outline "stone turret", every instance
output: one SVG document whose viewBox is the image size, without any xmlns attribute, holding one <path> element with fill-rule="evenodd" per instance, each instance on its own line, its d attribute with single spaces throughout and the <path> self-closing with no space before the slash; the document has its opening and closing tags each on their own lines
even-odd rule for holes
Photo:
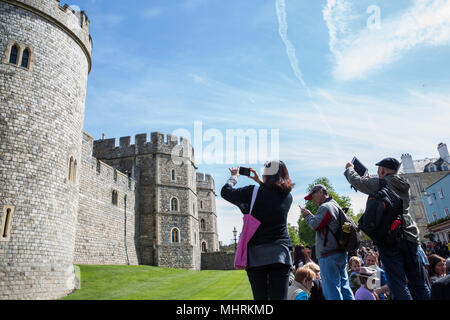
<svg viewBox="0 0 450 320">
<path fill-rule="evenodd" d="M 216 202 L 215 183 L 213 177 L 209 174 L 197 173 L 196 175 L 199 219 L 200 225 L 200 240 L 202 252 L 214 252 L 219 251 L 219 249 L 217 219 L 216 208 Z"/>
<path fill-rule="evenodd" d="M 125 137 L 119 138 L 119 146 L 116 146 L 116 139 L 102 139 L 94 142 L 94 157 L 123 172 L 132 172 L 137 184 L 137 199 L 139 214 L 139 250 L 140 260 L 143 264 L 200 270 L 200 252 L 196 177 L 193 150 L 189 140 L 172 135 L 165 135 L 159 132 L 152 132 L 149 142 L 147 133 L 135 135 L 135 143 L 131 145 L 131 137 Z"/>
<path fill-rule="evenodd" d="M 79 195 L 79 171 L 81 160 L 82 136 L 87 79 L 91 66 L 92 41 L 89 32 L 89 20 L 84 12 L 75 12 L 67 6 L 61 7 L 58 0 L 0 0 L 0 108 L 2 112 L 0 124 L 0 207 L 1 219 L 8 222 L 0 240 L 0 299 L 52 299 L 62 297 L 75 289 L 73 263 Z"/>
</svg>

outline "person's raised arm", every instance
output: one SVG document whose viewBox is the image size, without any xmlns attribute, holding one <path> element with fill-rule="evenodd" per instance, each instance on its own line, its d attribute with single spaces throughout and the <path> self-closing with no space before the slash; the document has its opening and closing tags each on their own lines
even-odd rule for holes
<svg viewBox="0 0 450 320">
<path fill-rule="evenodd" d="M 354 170 L 354 166 L 350 163 L 349 162 L 346 166 L 346 170 L 344 174 L 349 183 L 359 191 L 366 194 L 369 194 L 378 190 L 380 187 L 378 178 L 374 178 L 362 177 Z"/>
<path fill-rule="evenodd" d="M 243 212 L 248 211 L 249 203 L 250 202 L 253 189 L 253 186 L 248 186 L 241 188 L 234 188 L 238 181 L 239 173 L 239 167 L 237 168 L 229 168 L 231 176 L 226 183 L 222 188 L 221 193 L 222 198 L 238 206 Z"/>
</svg>

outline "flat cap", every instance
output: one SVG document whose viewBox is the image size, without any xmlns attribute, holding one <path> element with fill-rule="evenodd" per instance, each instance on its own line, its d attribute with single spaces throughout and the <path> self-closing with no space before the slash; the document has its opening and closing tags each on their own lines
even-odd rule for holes
<svg viewBox="0 0 450 320">
<path fill-rule="evenodd" d="M 394 158 L 386 158 L 376 164 L 376 166 L 379 166 L 397 171 L 399 170 L 400 166 L 400 162 Z"/>
</svg>

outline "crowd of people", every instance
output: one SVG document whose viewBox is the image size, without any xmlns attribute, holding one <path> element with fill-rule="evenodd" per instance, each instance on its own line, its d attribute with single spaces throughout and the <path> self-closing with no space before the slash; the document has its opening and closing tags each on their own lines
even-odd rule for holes
<svg viewBox="0 0 450 320">
<path fill-rule="evenodd" d="M 353 255 L 349 256 L 346 268 L 349 279 L 350 287 L 354 295 L 354 300 L 391 300 L 394 298 L 387 284 L 386 275 L 382 264 L 379 260 L 379 253 L 376 246 L 369 247 L 363 246 Z M 293 259 L 294 263 L 292 267 L 288 292 L 288 300 L 326 300 L 323 293 L 323 285 L 318 262 L 312 253 L 311 248 L 300 244 L 294 247 L 293 254 Z M 433 288 L 433 284 L 446 277 L 450 276 L 450 260 L 448 253 L 442 257 L 429 251 L 425 257 L 423 266 L 426 271 L 427 281 L 430 287 Z M 437 243 L 430 242 L 428 245 L 422 243 L 422 248 L 436 246 Z M 441 246 L 448 246 L 450 243 L 442 243 Z M 440 296 L 435 298 L 441 300 Z"/>
<path fill-rule="evenodd" d="M 353 188 L 368 195 L 388 187 L 401 201 L 401 205 L 397 207 L 399 216 L 389 227 L 390 242 L 374 240 L 375 247 L 362 246 L 357 250 L 342 247 L 342 239 L 337 236 L 342 228 L 341 219 L 343 210 L 330 194 L 325 186 L 320 184 L 313 187 L 304 200 L 316 203 L 318 210 L 314 214 L 305 208 L 301 208 L 301 216 L 309 227 L 315 231 L 315 244 L 312 250 L 301 245 L 294 248 L 293 257 L 291 255 L 292 244 L 287 229 L 287 217 L 293 201 L 291 192 L 295 184 L 291 181 L 286 165 L 281 161 L 274 161 L 265 163 L 262 182 L 255 170 L 251 169 L 245 175 L 259 184 L 258 190 L 252 185 L 240 188 L 234 188 L 240 175 L 240 168 L 230 168 L 231 176 L 221 191 L 221 196 L 239 208 L 244 215 L 251 215 L 260 223 L 246 244 L 247 259 L 246 270 L 255 300 L 411 300 L 450 299 L 450 283 L 448 249 L 448 243 L 433 242 L 429 244 L 420 243 L 419 231 L 409 212 L 409 183 L 398 174 L 400 164 L 395 158 L 386 158 L 376 164 L 378 168 L 378 177 L 362 177 L 355 171 L 352 163 L 347 163 L 344 175 Z"/>
</svg>

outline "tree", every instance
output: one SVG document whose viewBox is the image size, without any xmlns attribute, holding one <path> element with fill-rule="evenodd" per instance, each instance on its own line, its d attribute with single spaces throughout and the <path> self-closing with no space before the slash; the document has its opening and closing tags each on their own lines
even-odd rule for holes
<svg viewBox="0 0 450 320">
<path fill-rule="evenodd" d="M 349 197 L 345 196 L 340 196 L 335 192 L 333 187 L 329 180 L 325 176 L 320 178 L 316 179 L 313 183 L 309 185 L 307 190 L 309 194 L 314 186 L 318 184 L 324 185 L 327 189 L 330 196 L 343 208 L 349 208 L 348 213 L 354 220 L 353 211 L 351 208 L 351 201 Z M 313 246 L 315 242 L 315 231 L 308 226 L 303 218 L 300 216 L 298 223 L 299 227 L 299 234 L 300 242 L 302 242 L 309 246 Z M 305 207 L 307 209 L 314 215 L 318 212 L 318 206 L 312 201 L 307 201 Z"/>
<path fill-rule="evenodd" d="M 300 243 L 299 235 L 297 227 L 293 226 L 292 227 L 289 223 L 288 226 L 288 233 L 291 240 L 292 246 L 294 247 Z"/>
</svg>

